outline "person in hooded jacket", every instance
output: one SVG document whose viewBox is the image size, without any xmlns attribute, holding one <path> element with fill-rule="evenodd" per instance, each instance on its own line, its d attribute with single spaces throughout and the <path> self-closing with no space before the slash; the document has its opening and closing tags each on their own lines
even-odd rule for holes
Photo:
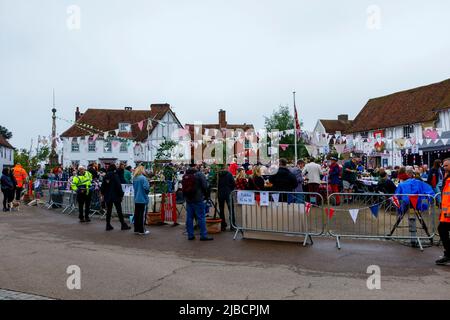
<svg viewBox="0 0 450 320">
<path fill-rule="evenodd" d="M 14 197 L 14 183 L 11 177 L 9 168 L 4 168 L 2 172 L 1 181 L 1 188 L 3 195 L 3 211 L 6 212 L 10 210 L 10 203 L 13 201 Z"/>
<path fill-rule="evenodd" d="M 227 170 L 222 165 L 218 174 L 218 191 L 219 211 L 220 217 L 222 221 L 221 226 L 222 231 L 225 231 L 227 227 L 225 216 L 225 202 L 227 205 L 228 211 L 231 219 L 231 201 L 230 197 L 232 192 L 236 187 L 235 181 L 232 174 Z M 233 226 L 230 226 L 230 229 L 233 230 Z"/>
<path fill-rule="evenodd" d="M 120 180 L 119 176 L 116 171 L 117 167 L 113 164 L 109 166 L 106 175 L 101 186 L 101 192 L 104 198 L 106 205 L 107 210 L 106 217 L 106 231 L 110 231 L 114 229 L 111 223 L 111 218 L 113 205 L 115 206 L 121 225 L 121 230 L 129 230 L 130 228 L 126 223 L 122 211 L 122 202 L 124 194 Z"/>
</svg>

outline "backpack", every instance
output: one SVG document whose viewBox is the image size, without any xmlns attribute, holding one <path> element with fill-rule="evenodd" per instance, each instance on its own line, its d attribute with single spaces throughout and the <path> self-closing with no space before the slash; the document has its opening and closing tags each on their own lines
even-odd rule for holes
<svg viewBox="0 0 450 320">
<path fill-rule="evenodd" d="M 182 187 L 183 193 L 189 195 L 193 195 L 196 191 L 196 178 L 195 173 L 187 173 L 183 175 L 182 182 Z"/>
</svg>

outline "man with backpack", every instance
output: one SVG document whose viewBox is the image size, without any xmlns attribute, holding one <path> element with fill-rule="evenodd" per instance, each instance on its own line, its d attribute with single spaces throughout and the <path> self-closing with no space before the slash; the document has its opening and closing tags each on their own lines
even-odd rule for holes
<svg viewBox="0 0 450 320">
<path fill-rule="evenodd" d="M 200 241 L 208 241 L 214 239 L 208 236 L 206 226 L 206 215 L 204 202 L 208 187 L 207 180 L 204 174 L 200 171 L 198 171 L 195 164 L 191 164 L 190 167 L 183 176 L 182 183 L 183 194 L 186 201 L 186 210 L 187 212 L 186 225 L 188 236 L 188 240 L 195 240 L 194 231 L 194 225 L 193 220 L 195 214 L 200 228 Z"/>
</svg>

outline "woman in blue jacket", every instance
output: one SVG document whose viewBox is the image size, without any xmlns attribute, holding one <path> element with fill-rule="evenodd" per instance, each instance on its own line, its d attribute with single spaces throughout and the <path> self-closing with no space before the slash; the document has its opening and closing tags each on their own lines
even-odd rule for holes
<svg viewBox="0 0 450 320">
<path fill-rule="evenodd" d="M 145 167 L 141 165 L 136 168 L 133 179 L 134 199 L 135 204 L 134 223 L 134 233 L 141 235 L 148 235 L 150 232 L 145 230 L 145 217 L 146 209 L 149 204 L 149 199 L 150 185 L 145 175 Z"/>
</svg>

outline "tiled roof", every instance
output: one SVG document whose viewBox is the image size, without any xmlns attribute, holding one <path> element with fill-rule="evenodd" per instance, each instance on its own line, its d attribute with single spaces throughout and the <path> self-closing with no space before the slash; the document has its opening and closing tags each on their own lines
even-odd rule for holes
<svg viewBox="0 0 450 320">
<path fill-rule="evenodd" d="M 109 109 L 88 109 L 80 118 L 76 123 L 90 125 L 99 130 L 104 132 L 117 130 L 120 123 L 128 123 L 132 124 L 131 133 L 120 133 L 119 136 L 133 139 L 137 141 L 143 141 L 148 137 L 147 126 L 148 119 L 161 120 L 170 109 L 170 104 L 152 104 L 150 110 L 131 110 Z M 65 137 L 79 137 L 89 135 L 89 133 L 75 125 L 73 125 L 60 136 Z M 144 120 L 143 131 L 140 130 L 137 123 Z M 153 129 L 156 127 L 157 123 L 153 121 Z"/>
<path fill-rule="evenodd" d="M 324 127 L 326 132 L 330 134 L 333 134 L 339 131 L 342 133 L 347 133 L 348 130 L 351 126 L 353 122 L 352 120 L 330 120 L 320 119 L 320 121 Z"/>
<path fill-rule="evenodd" d="M 0 145 L 10 149 L 14 149 L 14 147 L 8 142 L 6 138 L 4 138 L 1 134 L 0 137 Z"/>
<path fill-rule="evenodd" d="M 450 79 L 441 82 L 404 91 L 369 100 L 368 102 L 355 119 L 349 131 L 352 132 L 360 132 L 385 128 L 432 121 L 436 120 L 438 116 L 437 111 L 448 108 L 450 108 Z"/>
</svg>

